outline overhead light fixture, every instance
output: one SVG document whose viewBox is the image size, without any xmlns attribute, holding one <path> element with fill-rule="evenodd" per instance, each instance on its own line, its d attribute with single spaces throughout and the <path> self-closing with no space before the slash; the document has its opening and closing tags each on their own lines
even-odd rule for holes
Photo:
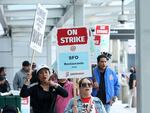
<svg viewBox="0 0 150 113">
<path fill-rule="evenodd" d="M 122 25 L 123 24 L 128 21 L 128 19 L 127 15 L 124 14 L 124 0 L 122 0 L 121 15 L 118 16 L 118 23 L 119 21 Z"/>
</svg>

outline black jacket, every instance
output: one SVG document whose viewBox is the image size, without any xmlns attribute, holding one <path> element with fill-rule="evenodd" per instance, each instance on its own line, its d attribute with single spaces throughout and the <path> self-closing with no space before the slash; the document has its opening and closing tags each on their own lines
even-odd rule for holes
<svg viewBox="0 0 150 113">
<path fill-rule="evenodd" d="M 2 93 L 9 92 L 11 89 L 9 84 L 7 80 L 5 80 L 5 83 L 0 85 L 0 92 Z"/>
<path fill-rule="evenodd" d="M 136 80 L 136 72 L 135 74 L 134 72 L 130 74 L 129 81 L 129 89 L 133 89 L 133 81 Z"/>
<path fill-rule="evenodd" d="M 31 96 L 30 97 L 31 101 L 31 105 L 33 109 L 33 112 L 36 113 L 54 113 L 55 103 L 57 95 L 61 95 L 63 97 L 67 97 L 68 95 L 68 94 L 66 90 L 60 86 L 56 87 L 58 88 L 51 87 L 50 86 L 49 91 L 44 91 L 42 87 L 38 84 L 34 85 L 29 88 L 25 85 L 24 84 L 21 90 L 20 96 L 23 97 Z"/>
</svg>

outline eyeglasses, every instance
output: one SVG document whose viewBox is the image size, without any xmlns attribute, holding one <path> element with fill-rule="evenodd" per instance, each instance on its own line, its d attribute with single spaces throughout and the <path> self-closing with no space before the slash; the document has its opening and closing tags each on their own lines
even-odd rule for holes
<svg viewBox="0 0 150 113">
<path fill-rule="evenodd" d="M 81 86 L 83 88 L 88 87 L 92 87 L 92 83 L 82 83 Z"/>
</svg>

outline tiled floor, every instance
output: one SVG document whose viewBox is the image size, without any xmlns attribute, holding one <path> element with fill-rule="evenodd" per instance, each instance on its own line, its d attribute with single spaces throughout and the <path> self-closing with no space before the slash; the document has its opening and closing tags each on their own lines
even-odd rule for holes
<svg viewBox="0 0 150 113">
<path fill-rule="evenodd" d="M 136 108 L 124 108 L 128 105 L 126 104 L 122 104 L 121 101 L 116 101 L 111 108 L 110 113 L 137 113 L 136 110 Z"/>
</svg>

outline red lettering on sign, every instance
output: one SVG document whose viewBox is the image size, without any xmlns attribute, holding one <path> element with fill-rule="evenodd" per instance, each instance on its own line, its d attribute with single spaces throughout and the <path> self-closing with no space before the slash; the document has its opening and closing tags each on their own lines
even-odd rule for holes
<svg viewBox="0 0 150 113">
<path fill-rule="evenodd" d="M 97 35 L 95 35 L 94 42 L 95 45 L 100 45 L 101 39 L 101 37 Z"/>
<path fill-rule="evenodd" d="M 22 98 L 22 103 L 23 105 L 27 105 L 28 103 L 28 97 L 24 98 Z"/>
<path fill-rule="evenodd" d="M 87 31 L 88 30 L 84 27 L 80 28 L 70 28 L 66 29 L 68 28 L 64 29 L 66 28 L 60 29 L 58 29 L 57 36 L 58 45 L 60 46 L 67 45 L 76 45 L 83 44 L 87 44 L 88 36 Z"/>
<path fill-rule="evenodd" d="M 100 25 L 102 26 L 98 25 L 95 27 L 95 34 L 100 34 L 98 35 L 103 34 L 109 34 L 109 26 L 107 25 Z"/>
</svg>

